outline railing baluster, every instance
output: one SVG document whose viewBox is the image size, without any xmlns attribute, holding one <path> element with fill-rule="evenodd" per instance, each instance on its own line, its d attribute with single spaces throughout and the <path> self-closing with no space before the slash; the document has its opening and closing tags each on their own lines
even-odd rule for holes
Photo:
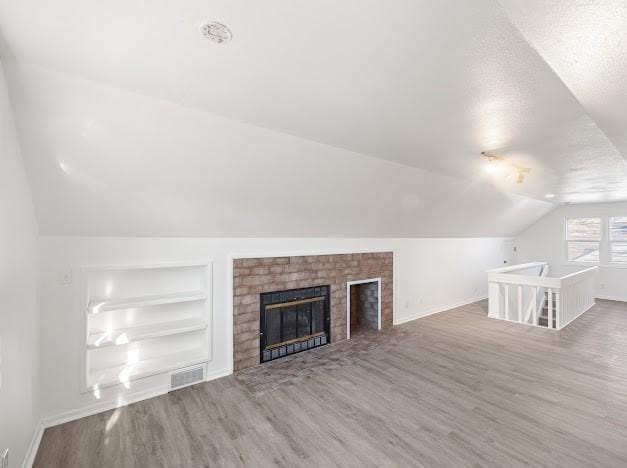
<svg viewBox="0 0 627 468">
<path fill-rule="evenodd" d="M 522 322 L 523 321 L 522 316 L 523 312 L 522 311 L 522 292 L 523 290 L 522 285 L 518 285 L 518 322 Z"/>
<path fill-rule="evenodd" d="M 509 297 L 509 284 L 505 284 L 504 298 L 505 304 L 505 318 L 506 320 L 510 320 L 510 316 Z"/>
</svg>

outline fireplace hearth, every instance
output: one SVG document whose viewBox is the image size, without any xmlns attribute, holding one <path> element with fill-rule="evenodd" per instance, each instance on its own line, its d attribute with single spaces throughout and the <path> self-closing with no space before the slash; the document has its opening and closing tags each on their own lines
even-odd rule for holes
<svg viewBox="0 0 627 468">
<path fill-rule="evenodd" d="M 261 293 L 260 298 L 260 363 L 265 362 L 328 344 L 330 340 L 330 285 L 325 285 L 284 291 Z"/>
</svg>

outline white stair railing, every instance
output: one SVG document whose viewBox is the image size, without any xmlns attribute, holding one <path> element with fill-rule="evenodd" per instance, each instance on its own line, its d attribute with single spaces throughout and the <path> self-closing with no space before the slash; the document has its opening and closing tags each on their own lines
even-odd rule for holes
<svg viewBox="0 0 627 468">
<path fill-rule="evenodd" d="M 561 278 L 562 282 L 560 313 L 558 317 L 561 327 L 564 327 L 595 305 L 595 277 L 598 267 L 593 267 L 588 269 L 565 276 Z"/>
<path fill-rule="evenodd" d="M 567 325 L 594 305 L 595 279 L 598 267 L 591 267 L 560 278 L 548 276 L 548 264 L 544 262 L 535 262 L 496 269 L 488 271 L 489 293 L 489 317 L 542 327 L 546 320 L 546 327 L 560 329 Z M 546 315 L 541 314 L 546 309 Z"/>
</svg>

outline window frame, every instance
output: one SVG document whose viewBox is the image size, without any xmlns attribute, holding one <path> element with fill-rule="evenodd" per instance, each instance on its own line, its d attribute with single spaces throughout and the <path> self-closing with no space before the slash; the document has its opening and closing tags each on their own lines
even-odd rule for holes
<svg viewBox="0 0 627 468">
<path fill-rule="evenodd" d="M 611 218 L 620 217 L 627 217 L 627 213 L 619 213 L 596 215 L 566 216 L 562 217 L 562 233 L 563 237 L 562 240 L 563 244 L 562 251 L 562 265 L 567 266 L 598 266 L 607 269 L 627 269 L 627 263 L 613 263 L 611 257 L 611 237 L 610 228 Z M 568 261 L 568 219 L 581 219 L 583 218 L 594 218 L 601 219 L 601 235 L 599 255 L 599 263 L 588 262 Z M 623 241 L 614 241 L 619 243 Z M 576 242 L 574 239 L 572 242 Z"/>
<path fill-rule="evenodd" d="M 627 218 L 627 215 L 608 215 L 606 225 L 607 223 L 607 266 L 618 268 L 627 268 L 627 262 L 614 262 L 612 255 L 612 248 L 613 244 L 618 244 L 627 245 L 627 240 L 612 240 L 612 218 Z"/>
<path fill-rule="evenodd" d="M 564 228 L 563 232 L 564 236 L 564 257 L 565 261 L 564 264 L 582 266 L 586 265 L 593 266 L 599 266 L 604 264 L 604 239 L 606 238 L 604 224 L 604 216 L 587 216 L 574 216 L 570 217 L 568 216 L 564 218 Z M 568 229 L 569 220 L 576 220 L 579 219 L 594 219 L 599 221 L 599 225 L 600 231 L 598 240 L 592 240 L 570 239 Z M 592 243 L 596 243 L 598 246 L 598 251 L 599 253 L 597 261 L 585 261 L 569 260 L 569 245 L 571 242 Z M 627 267 L 627 263 L 623 266 Z"/>
</svg>

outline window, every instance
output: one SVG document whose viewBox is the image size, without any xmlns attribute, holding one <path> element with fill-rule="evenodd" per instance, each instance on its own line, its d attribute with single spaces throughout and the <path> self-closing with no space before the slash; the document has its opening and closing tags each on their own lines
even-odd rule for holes
<svg viewBox="0 0 627 468">
<path fill-rule="evenodd" d="M 601 218 L 575 218 L 573 219 L 567 219 L 566 237 L 567 241 L 567 260 L 571 262 L 599 263 L 599 256 L 601 236 Z"/>
<path fill-rule="evenodd" d="M 610 257 L 610 263 L 621 264 L 627 264 L 627 216 L 623 216 L 619 217 L 610 217 L 609 222 Z"/>
</svg>

